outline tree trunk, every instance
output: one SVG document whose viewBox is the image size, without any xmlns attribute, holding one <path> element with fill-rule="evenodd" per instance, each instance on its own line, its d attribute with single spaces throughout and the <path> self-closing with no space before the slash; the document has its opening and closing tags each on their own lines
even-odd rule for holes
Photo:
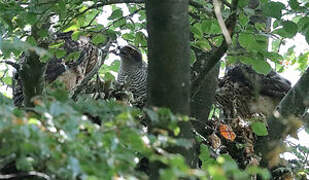
<svg viewBox="0 0 309 180">
<path fill-rule="evenodd" d="M 44 85 L 44 80 L 45 64 L 40 62 L 39 57 L 34 51 L 30 51 L 25 57 L 25 61 L 22 63 L 22 67 L 20 71 L 20 74 L 23 86 L 24 102 L 24 106 L 27 107 L 32 107 L 33 105 L 32 98 L 38 95 L 41 95 L 43 91 Z"/>
<path fill-rule="evenodd" d="M 146 3 L 147 27 L 149 36 L 148 41 L 148 58 L 149 62 L 148 77 L 148 105 L 153 106 L 166 107 L 171 109 L 175 113 L 189 115 L 190 111 L 190 69 L 189 62 L 190 58 L 189 35 L 188 10 L 188 0 L 148 0 Z M 170 149 L 175 153 L 179 153 L 183 155 L 190 166 L 193 166 L 195 157 L 193 149 L 186 149 L 183 147 L 174 147 Z M 191 124 L 188 122 L 181 122 L 179 124 L 181 131 L 179 137 L 194 140 Z M 158 178 L 158 167 L 153 163 L 151 178 L 154 179 Z"/>
<path fill-rule="evenodd" d="M 32 98 L 38 95 L 41 95 L 43 91 L 44 87 L 44 77 L 46 66 L 46 64 L 41 62 L 40 59 L 39 55 L 37 55 L 35 51 L 30 50 L 27 52 L 25 52 L 25 58 L 21 65 L 20 74 L 20 75 L 22 82 L 23 88 L 24 102 L 24 106 L 26 107 L 30 107 L 34 106 L 32 100 Z M 47 23 L 43 24 L 40 28 L 35 25 L 34 24 L 31 28 L 31 35 L 35 38 L 38 43 L 38 47 L 46 49 L 48 48 L 48 44 L 44 41 L 40 42 L 38 33 L 40 29 L 48 29 L 50 25 L 50 24 L 47 20 Z"/>
<path fill-rule="evenodd" d="M 149 85 L 148 94 L 148 100 L 151 105 L 158 106 L 169 107 L 175 113 L 189 114 L 190 109 L 189 106 L 190 71 L 189 64 L 190 57 L 188 13 L 187 14 L 188 0 L 151 0 L 146 2 L 147 20 L 147 28 L 149 36 L 148 43 L 149 77 L 148 78 Z"/>
</svg>

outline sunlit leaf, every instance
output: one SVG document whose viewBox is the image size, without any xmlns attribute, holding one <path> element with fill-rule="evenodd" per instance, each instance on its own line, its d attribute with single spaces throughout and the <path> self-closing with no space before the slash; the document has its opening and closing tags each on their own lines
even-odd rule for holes
<svg viewBox="0 0 309 180">
<path fill-rule="evenodd" d="M 259 136 L 264 136 L 268 135 L 268 133 L 265 123 L 261 122 L 253 122 L 251 125 L 251 127 L 254 133 Z"/>
</svg>

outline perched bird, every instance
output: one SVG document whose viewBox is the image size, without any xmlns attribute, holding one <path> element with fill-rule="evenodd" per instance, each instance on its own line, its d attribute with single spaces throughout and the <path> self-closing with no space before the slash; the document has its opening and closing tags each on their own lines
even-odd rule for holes
<svg viewBox="0 0 309 180">
<path fill-rule="evenodd" d="M 134 97 L 137 101 L 145 101 L 146 97 L 147 85 L 147 65 L 142 59 L 142 55 L 140 51 L 135 47 L 131 45 L 127 45 L 123 47 L 118 47 L 119 49 L 119 55 L 121 59 L 120 63 L 120 67 L 118 73 L 117 82 L 123 84 L 127 86 L 128 90 L 132 92 Z"/>
<path fill-rule="evenodd" d="M 238 116 L 245 118 L 251 118 L 253 114 L 258 113 L 267 116 L 271 114 L 284 96 L 288 92 L 291 87 L 291 83 L 286 79 L 281 76 L 276 72 L 272 71 L 266 75 L 260 74 L 254 71 L 250 66 L 242 64 L 236 64 L 236 65 L 228 69 L 226 74 L 223 78 L 219 80 L 219 86 L 216 92 L 216 100 L 223 108 L 224 113 L 227 118 L 234 118 Z"/>
<path fill-rule="evenodd" d="M 62 48 L 66 51 L 66 55 L 62 58 L 58 58 L 54 57 L 48 60 L 46 65 L 46 69 L 44 78 L 46 83 L 50 83 L 57 79 L 61 81 L 65 84 L 67 90 L 71 90 L 81 83 L 81 82 L 89 72 L 93 69 L 100 58 L 103 58 L 102 50 L 87 42 L 76 41 L 72 40 L 71 36 L 73 32 L 68 32 L 64 33 L 57 33 L 54 42 L 63 41 L 63 46 Z M 13 75 L 13 100 L 15 106 L 22 106 L 24 98 L 22 81 L 19 73 L 22 67 L 22 64 L 26 61 L 26 56 L 23 54 L 20 59 L 18 64 L 13 65 L 16 70 Z M 65 58 L 69 56 L 72 52 L 80 52 L 79 56 L 77 60 L 65 61 Z"/>
</svg>

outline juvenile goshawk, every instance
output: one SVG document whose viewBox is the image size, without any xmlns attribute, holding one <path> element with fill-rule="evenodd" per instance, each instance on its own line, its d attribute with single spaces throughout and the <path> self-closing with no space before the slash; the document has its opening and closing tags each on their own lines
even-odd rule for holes
<svg viewBox="0 0 309 180">
<path fill-rule="evenodd" d="M 119 51 L 119 55 L 121 59 L 120 63 L 120 67 L 118 73 L 117 82 L 125 85 L 128 89 L 128 90 L 132 92 L 134 97 L 136 101 L 145 101 L 146 97 L 147 85 L 147 65 L 142 59 L 142 55 L 140 51 L 135 47 L 131 45 L 127 45 L 123 47 L 118 47 Z"/>
<path fill-rule="evenodd" d="M 219 80 L 219 86 L 216 93 L 216 100 L 223 108 L 225 116 L 229 118 L 234 118 L 237 116 L 244 118 L 251 118 L 253 114 L 257 113 L 261 113 L 267 116 L 273 112 L 275 108 L 291 87 L 291 83 L 286 79 L 281 76 L 276 72 L 272 71 L 266 75 L 260 74 L 254 71 L 250 66 L 241 64 L 236 64 L 236 65 L 228 69 L 225 76 Z"/>
<path fill-rule="evenodd" d="M 67 90 L 71 90 L 81 83 L 81 82 L 85 77 L 95 66 L 99 59 L 103 57 L 101 53 L 103 51 L 89 42 L 74 41 L 71 37 L 73 31 L 63 33 L 57 33 L 54 41 L 57 42 L 59 41 L 64 43 L 62 49 L 66 51 L 66 55 L 62 58 L 58 58 L 54 57 L 48 60 L 44 77 L 45 78 L 45 82 L 50 83 L 57 79 L 64 83 L 67 89 Z M 25 55 L 23 54 L 20 59 L 18 63 L 13 63 L 16 70 L 13 77 L 13 98 L 15 106 L 22 106 L 24 101 L 23 86 L 22 81 L 20 76 L 20 72 L 22 65 L 26 59 Z M 79 56 L 77 60 L 71 60 L 65 63 L 65 58 L 74 52 L 80 52 Z"/>
</svg>

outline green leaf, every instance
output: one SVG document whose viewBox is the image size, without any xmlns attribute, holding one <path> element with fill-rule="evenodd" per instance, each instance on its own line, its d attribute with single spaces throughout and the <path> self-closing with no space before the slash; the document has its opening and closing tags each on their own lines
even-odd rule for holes
<svg viewBox="0 0 309 180">
<path fill-rule="evenodd" d="M 264 31 L 266 30 L 266 24 L 264 23 L 255 23 L 254 25 L 257 30 Z"/>
<path fill-rule="evenodd" d="M 68 113 L 63 107 L 63 104 L 61 104 L 58 102 L 53 102 L 50 107 L 50 110 L 49 110 L 51 114 L 51 115 L 55 116 L 59 116 L 57 115 Z"/>
<path fill-rule="evenodd" d="M 272 69 L 271 67 L 266 61 L 258 59 L 254 59 L 252 62 L 252 67 L 256 72 L 267 75 Z"/>
<path fill-rule="evenodd" d="M 196 61 L 196 57 L 195 53 L 191 48 L 190 51 L 190 64 L 192 64 Z"/>
<path fill-rule="evenodd" d="M 199 158 L 202 162 L 202 168 L 203 170 L 207 170 L 208 168 L 208 166 L 212 165 L 216 162 L 215 159 L 212 158 L 210 152 L 209 148 L 206 145 L 202 144 L 200 148 L 200 153 Z"/>
<path fill-rule="evenodd" d="M 265 4 L 263 8 L 262 9 L 265 16 L 268 16 L 273 17 L 279 19 L 280 19 L 282 15 L 282 11 L 285 7 L 285 5 L 283 3 L 279 2 L 275 2 L 271 1 L 271 2 Z"/>
<path fill-rule="evenodd" d="M 239 36 L 239 42 L 241 46 L 247 49 L 255 49 L 256 46 L 255 37 L 253 34 L 245 33 L 241 33 Z"/>
<path fill-rule="evenodd" d="M 57 58 L 61 58 L 66 55 L 66 51 L 62 49 L 56 49 L 55 54 L 55 55 Z"/>
<path fill-rule="evenodd" d="M 72 40 L 76 41 L 79 40 L 80 36 L 82 33 L 83 32 L 78 31 L 74 31 L 71 36 Z"/>
<path fill-rule="evenodd" d="M 111 80 L 115 80 L 115 76 L 109 72 L 106 72 L 104 75 L 104 80 L 107 81 Z"/>
<path fill-rule="evenodd" d="M 307 42 L 308 45 L 309 43 L 309 31 L 305 33 L 305 38 Z"/>
<path fill-rule="evenodd" d="M 119 19 L 121 20 L 117 20 L 113 23 L 113 27 L 115 28 L 120 27 L 122 30 L 125 24 L 126 25 L 127 22 L 126 19 Z"/>
<path fill-rule="evenodd" d="M 208 20 L 204 20 L 203 22 L 202 20 L 201 27 L 201 31 L 204 32 L 209 32 L 209 31 L 211 28 L 212 22 Z"/>
<path fill-rule="evenodd" d="M 254 35 L 250 33 L 241 33 L 239 36 L 239 42 L 242 47 L 245 48 L 250 51 L 262 51 L 266 49 L 267 45 L 267 38 L 263 36 L 259 35 Z"/>
<path fill-rule="evenodd" d="M 104 43 L 106 40 L 106 36 L 102 34 L 97 34 L 92 38 L 91 42 L 95 44 L 96 45 L 101 44 L 99 43 Z"/>
<path fill-rule="evenodd" d="M 283 28 L 279 29 L 274 31 L 274 33 L 276 33 L 282 36 L 287 38 L 291 38 L 295 36 L 297 32 L 298 26 L 294 22 L 290 21 L 285 21 L 281 23 L 283 26 Z"/>
<path fill-rule="evenodd" d="M 35 24 L 37 20 L 37 17 L 35 13 L 27 13 L 25 18 L 27 22 L 31 25 Z"/>
<path fill-rule="evenodd" d="M 7 85 L 12 85 L 12 79 L 13 78 L 9 77 L 5 76 L 7 77 L 2 78 L 2 81 Z"/>
<path fill-rule="evenodd" d="M 27 42 L 31 45 L 33 46 L 37 46 L 37 44 L 35 38 L 32 36 L 28 36 L 26 42 Z"/>
<path fill-rule="evenodd" d="M 72 61 L 73 59 L 73 61 L 78 59 L 80 55 L 81 52 L 80 51 L 76 51 L 71 53 L 64 59 L 67 61 Z"/>
<path fill-rule="evenodd" d="M 305 33 L 308 31 L 309 31 L 309 17 L 303 17 L 301 18 L 300 18 L 297 24 L 298 28 L 299 31 Z"/>
<path fill-rule="evenodd" d="M 115 61 L 114 60 L 110 66 L 109 65 L 110 70 L 115 71 L 113 72 L 118 72 L 119 67 L 120 65 L 120 61 L 116 60 Z"/>
<path fill-rule="evenodd" d="M 201 24 L 197 23 L 193 25 L 191 29 L 195 37 L 200 38 L 202 38 L 203 34 L 202 28 Z"/>
<path fill-rule="evenodd" d="M 141 21 L 146 20 L 146 15 L 145 10 L 141 11 L 139 13 L 140 16 L 139 17 L 140 22 Z"/>
<path fill-rule="evenodd" d="M 122 9 L 119 8 L 119 9 L 114 10 L 108 19 L 109 20 L 113 20 L 119 18 L 123 15 Z"/>
<path fill-rule="evenodd" d="M 239 59 L 241 63 L 249 65 L 252 65 L 254 60 L 252 57 L 242 56 L 240 56 Z"/>
<path fill-rule="evenodd" d="M 199 48 L 205 51 L 207 51 L 211 49 L 211 47 L 207 41 L 203 39 L 204 40 L 197 41 L 196 44 Z"/>
<path fill-rule="evenodd" d="M 243 8 L 248 5 L 249 0 L 239 0 L 238 5 L 240 8 Z"/>
<path fill-rule="evenodd" d="M 251 127 L 254 133 L 259 136 L 264 136 L 268 135 L 268 133 L 265 123 L 261 122 L 253 122 L 251 125 Z"/>
<path fill-rule="evenodd" d="M 250 166 L 246 169 L 246 173 L 247 172 L 252 175 L 258 174 L 264 179 L 270 179 L 271 175 L 269 171 L 265 168 L 261 168 L 254 166 Z"/>
<path fill-rule="evenodd" d="M 289 0 L 289 4 L 290 6 L 293 10 L 297 10 L 300 9 L 300 3 L 296 0 Z"/>
<path fill-rule="evenodd" d="M 131 41 L 135 39 L 135 36 L 131 33 L 126 33 L 122 35 L 122 38 L 126 40 L 131 40 Z"/>
<path fill-rule="evenodd" d="M 45 37 L 48 36 L 48 30 L 46 29 L 41 29 L 38 31 L 38 35 L 41 37 Z"/>
<path fill-rule="evenodd" d="M 143 45 L 141 46 L 146 46 L 147 44 L 146 37 L 143 32 L 140 31 L 136 33 L 136 37 L 134 42 L 136 46 Z"/>
<path fill-rule="evenodd" d="M 249 17 L 248 16 L 243 13 L 245 12 L 242 12 L 239 16 L 239 21 L 242 26 L 248 25 L 247 24 L 249 21 Z"/>
<path fill-rule="evenodd" d="M 217 20 L 215 19 L 216 20 L 212 20 L 212 23 L 210 31 L 207 33 L 214 34 L 222 33 L 221 30 L 221 29 Z"/>
</svg>

